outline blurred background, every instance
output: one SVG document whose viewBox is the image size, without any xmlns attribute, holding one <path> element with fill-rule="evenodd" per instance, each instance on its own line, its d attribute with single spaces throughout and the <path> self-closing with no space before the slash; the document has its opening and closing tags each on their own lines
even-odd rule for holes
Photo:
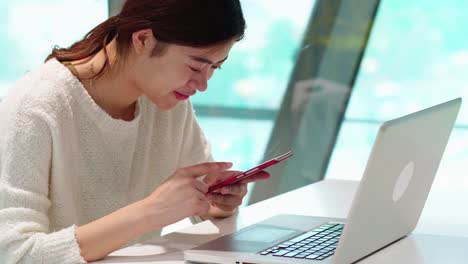
<svg viewBox="0 0 468 264">
<path fill-rule="evenodd" d="M 213 154 L 216 160 L 233 162 L 236 169 L 245 170 L 288 149 L 296 151 L 295 160 L 272 169 L 272 182 L 249 186 L 251 191 L 244 206 L 323 179 L 360 180 L 379 126 L 383 122 L 458 97 L 468 100 L 468 39 L 465 33 L 468 23 L 464 15 L 468 9 L 467 0 L 358 0 L 352 1 L 340 0 L 241 0 L 248 26 L 245 38 L 234 47 L 225 66 L 209 81 L 209 90 L 193 98 L 194 107 L 199 121 L 212 145 Z M 0 99 L 24 73 L 42 63 L 54 45 L 65 47 L 80 39 L 92 28 L 116 12 L 123 1 L 101 0 L 0 0 Z M 439 227 L 444 234 L 463 235 L 457 229 L 468 217 L 468 211 L 462 207 L 468 203 L 468 179 L 464 164 L 468 164 L 468 108 L 463 106 L 434 183 L 424 214 L 429 215 L 434 219 L 430 226 L 417 226 L 421 232 Z M 449 209 L 460 211 L 456 215 L 442 213 Z"/>
</svg>

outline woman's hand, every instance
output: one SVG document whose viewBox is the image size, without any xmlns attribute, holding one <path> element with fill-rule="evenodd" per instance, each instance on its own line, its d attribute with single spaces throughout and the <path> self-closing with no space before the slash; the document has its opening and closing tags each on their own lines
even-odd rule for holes
<svg viewBox="0 0 468 264">
<path fill-rule="evenodd" d="M 210 208 L 210 203 L 206 196 L 208 189 L 208 185 L 201 181 L 197 180 L 198 177 L 205 175 L 223 175 L 223 172 L 231 167 L 233 163 L 219 162 L 209 162 L 179 169 L 149 196 L 143 200 L 145 206 L 148 210 L 148 217 L 150 226 L 154 229 L 158 229 L 181 220 L 187 217 L 197 215 L 199 216 L 207 214 Z"/>
<path fill-rule="evenodd" d="M 269 173 L 264 171 L 260 171 L 238 183 L 223 187 L 214 191 L 211 193 L 207 194 L 207 198 L 212 206 L 209 211 L 209 215 L 215 217 L 226 217 L 232 215 L 234 211 L 242 204 L 243 199 L 247 193 L 247 183 L 267 179 L 271 176 Z M 224 173 L 221 175 L 208 175 L 204 178 L 204 182 L 208 187 L 220 180 L 243 172 L 235 171 L 229 171 Z"/>
</svg>

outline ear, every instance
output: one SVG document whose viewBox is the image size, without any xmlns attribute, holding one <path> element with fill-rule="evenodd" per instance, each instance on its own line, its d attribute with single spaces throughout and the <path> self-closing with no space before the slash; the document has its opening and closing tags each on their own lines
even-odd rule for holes
<svg viewBox="0 0 468 264">
<path fill-rule="evenodd" d="M 151 29 L 144 29 L 134 32 L 132 35 L 132 41 L 134 49 L 137 54 L 151 53 L 157 42 L 155 38 Z"/>
</svg>

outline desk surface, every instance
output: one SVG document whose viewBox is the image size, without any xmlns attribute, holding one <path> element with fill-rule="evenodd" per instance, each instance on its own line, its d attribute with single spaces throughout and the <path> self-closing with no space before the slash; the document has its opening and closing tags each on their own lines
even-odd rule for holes
<svg viewBox="0 0 468 264">
<path fill-rule="evenodd" d="M 353 181 L 325 180 L 241 209 L 237 215 L 226 219 L 214 221 L 207 221 L 166 235 L 145 245 L 137 245 L 114 252 L 107 258 L 97 263 L 116 263 L 125 264 L 136 263 L 140 264 L 149 263 L 163 263 L 167 264 L 184 263 L 182 251 L 229 233 L 278 214 L 293 214 L 345 218 L 350 207 L 358 182 Z M 432 219 L 424 218 L 424 212 L 417 227 L 412 235 L 384 249 L 361 261 L 361 263 L 468 263 L 468 237 L 441 236 L 440 233 L 424 234 L 419 229 Z M 462 227 L 463 234 L 468 232 L 468 223 Z"/>
</svg>

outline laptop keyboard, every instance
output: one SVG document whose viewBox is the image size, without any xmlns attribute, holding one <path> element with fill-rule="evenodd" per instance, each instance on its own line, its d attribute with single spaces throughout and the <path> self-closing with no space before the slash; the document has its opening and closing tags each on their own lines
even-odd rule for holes
<svg viewBox="0 0 468 264">
<path fill-rule="evenodd" d="M 277 257 L 295 258 L 300 259 L 322 260 L 334 254 L 337 245 L 344 227 L 344 224 L 340 223 L 328 223 L 318 227 L 313 230 L 298 236 L 290 240 L 283 242 L 280 244 L 260 252 L 261 255 L 269 255 Z"/>
</svg>

